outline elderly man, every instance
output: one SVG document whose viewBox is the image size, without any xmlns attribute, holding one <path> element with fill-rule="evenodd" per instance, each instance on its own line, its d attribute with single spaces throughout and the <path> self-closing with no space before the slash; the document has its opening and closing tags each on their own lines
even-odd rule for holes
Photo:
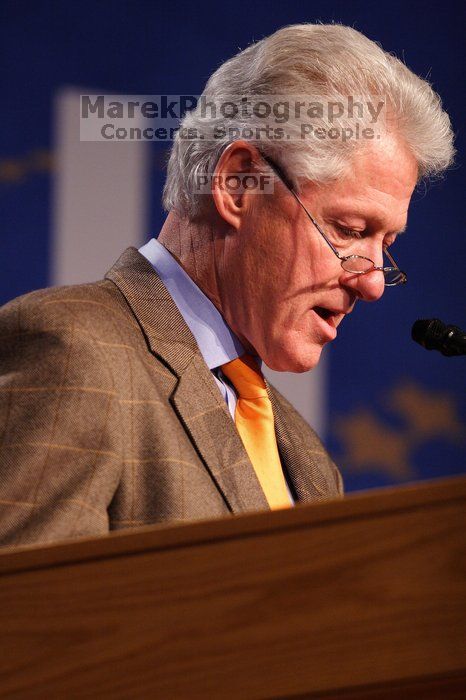
<svg viewBox="0 0 466 700">
<path fill-rule="evenodd" d="M 262 379 L 261 362 L 278 371 L 304 372 L 317 365 L 323 346 L 336 338 L 338 326 L 359 300 L 377 301 L 386 287 L 406 280 L 389 250 L 406 224 L 410 198 L 418 180 L 446 169 L 453 153 L 450 123 L 431 87 L 365 36 L 345 26 L 308 25 L 290 26 L 253 45 L 222 65 L 207 83 L 204 95 L 218 105 L 226 99 L 231 107 L 205 115 L 200 106 L 186 115 L 171 152 L 164 201 L 169 213 L 160 235 L 139 250 L 128 249 L 100 283 L 39 291 L 9 303 L 0 313 L 0 543 L 22 544 L 101 534 L 119 528 L 216 517 L 341 496 L 342 478 L 315 434 L 285 399 Z M 244 176 L 273 184 L 272 188 L 229 187 Z M 262 110 L 242 109 L 260 95 Z M 340 104 L 345 109 L 316 109 L 316 105 Z M 208 194 L 198 186 L 209 181 Z"/>
</svg>

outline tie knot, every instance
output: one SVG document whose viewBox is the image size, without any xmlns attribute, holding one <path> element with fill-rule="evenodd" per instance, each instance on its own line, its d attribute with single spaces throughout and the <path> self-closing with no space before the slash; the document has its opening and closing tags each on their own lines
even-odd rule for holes
<svg viewBox="0 0 466 700">
<path fill-rule="evenodd" d="M 257 364 L 251 355 L 246 354 L 238 358 L 223 365 L 221 368 L 226 377 L 231 381 L 241 399 L 247 399 L 268 398 L 265 382 L 262 374 Z"/>
</svg>

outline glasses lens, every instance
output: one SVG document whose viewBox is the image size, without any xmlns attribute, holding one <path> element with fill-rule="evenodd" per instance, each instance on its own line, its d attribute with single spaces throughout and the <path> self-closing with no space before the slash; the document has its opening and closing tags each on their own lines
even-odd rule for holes
<svg viewBox="0 0 466 700">
<path fill-rule="evenodd" d="M 341 265 L 345 271 L 350 272 L 356 274 L 361 274 L 366 273 L 373 269 L 374 265 L 373 261 L 363 256 L 355 255 L 344 257 L 346 258 L 341 261 Z"/>
<path fill-rule="evenodd" d="M 384 268 L 385 286 L 394 286 L 400 284 L 406 283 L 407 279 L 406 274 L 397 268 L 390 267 L 388 268 Z"/>
</svg>

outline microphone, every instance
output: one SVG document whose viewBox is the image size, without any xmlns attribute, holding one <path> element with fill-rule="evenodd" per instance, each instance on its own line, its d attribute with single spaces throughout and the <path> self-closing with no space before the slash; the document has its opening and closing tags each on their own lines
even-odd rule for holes
<svg viewBox="0 0 466 700">
<path fill-rule="evenodd" d="M 420 319 L 413 324 L 411 334 L 413 340 L 421 345 L 428 350 L 437 350 L 445 356 L 453 356 L 466 355 L 466 334 L 459 327 L 452 325 L 447 325 L 438 319 Z"/>
</svg>

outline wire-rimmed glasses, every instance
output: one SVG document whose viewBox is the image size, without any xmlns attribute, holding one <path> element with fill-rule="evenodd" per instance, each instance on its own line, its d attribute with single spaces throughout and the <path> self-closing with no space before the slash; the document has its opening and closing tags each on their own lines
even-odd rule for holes
<svg viewBox="0 0 466 700">
<path fill-rule="evenodd" d="M 341 255 L 303 203 L 293 186 L 281 169 L 273 160 L 261 153 L 262 157 L 272 169 L 298 202 L 305 212 L 308 217 L 339 260 L 342 268 L 346 271 L 353 274 L 360 275 L 366 274 L 373 271 L 382 271 L 384 275 L 385 286 L 396 286 L 407 282 L 407 275 L 401 271 L 385 245 L 383 251 L 391 264 L 388 266 L 378 266 L 368 257 L 355 254 L 345 256 Z"/>
</svg>

